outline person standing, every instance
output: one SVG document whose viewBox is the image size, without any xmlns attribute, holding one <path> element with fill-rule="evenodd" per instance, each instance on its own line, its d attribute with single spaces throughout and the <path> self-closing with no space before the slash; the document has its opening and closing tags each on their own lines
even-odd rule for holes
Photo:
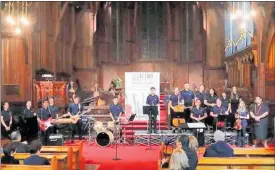
<svg viewBox="0 0 275 170">
<path fill-rule="evenodd" d="M 240 100 L 241 97 L 238 92 L 236 87 L 234 86 L 233 85 L 232 90 L 230 96 L 230 101 L 231 111 L 231 115 L 236 115 L 236 114 Z M 230 122 L 232 128 L 233 127 L 235 122 L 235 119 L 231 116 L 230 118 Z"/>
<path fill-rule="evenodd" d="M 206 107 L 207 114 L 208 116 L 205 121 L 205 122 L 208 126 L 208 130 L 209 129 L 209 125 L 211 125 L 212 127 L 213 123 L 213 117 L 210 116 L 210 113 L 212 109 L 212 107 L 216 105 L 216 100 L 218 99 L 218 95 L 217 97 L 215 90 L 212 88 L 210 88 L 209 91 L 209 93 L 204 100 L 204 104 Z"/>
<path fill-rule="evenodd" d="M 195 100 L 198 99 L 201 101 L 201 107 L 205 108 L 204 107 L 204 101 L 206 98 L 206 94 L 204 90 L 205 90 L 205 88 L 202 84 L 199 88 L 199 91 L 196 91 L 195 94 Z"/>
<path fill-rule="evenodd" d="M 80 103 L 80 98 L 78 97 L 76 97 L 72 100 L 75 101 L 71 104 L 69 106 L 67 115 L 71 116 L 69 117 L 75 116 L 81 113 L 84 109 L 84 108 Z M 79 138 L 80 141 L 82 138 L 82 122 L 80 118 L 76 123 L 71 125 L 72 132 L 71 135 L 71 140 L 72 144 L 74 142 L 74 138 L 77 130 Z"/>
<path fill-rule="evenodd" d="M 58 118 L 58 114 L 59 110 L 57 106 L 55 105 L 55 101 L 53 97 L 51 97 L 48 99 L 49 103 L 49 108 L 51 112 L 52 118 L 52 119 L 56 119 Z M 57 132 L 57 125 L 53 125 L 53 134 L 56 134 Z"/>
<path fill-rule="evenodd" d="M 246 131 L 248 124 L 249 117 L 249 113 L 244 102 L 245 101 L 241 101 L 237 110 L 236 119 L 237 119 L 240 121 L 235 123 L 240 123 L 241 127 L 240 129 L 237 129 L 237 146 L 241 147 L 245 147 L 245 139 Z"/>
<path fill-rule="evenodd" d="M 36 114 L 33 108 L 32 107 L 32 103 L 31 101 L 27 101 L 26 104 L 26 106 L 22 112 L 24 124 L 23 137 L 26 137 L 28 141 L 31 137 L 36 137 L 38 132 L 38 126 Z"/>
<path fill-rule="evenodd" d="M 47 125 L 45 123 L 45 122 L 49 121 L 49 123 L 50 123 L 55 120 L 53 119 L 50 121 L 50 118 L 52 118 L 51 112 L 48 106 L 49 106 L 48 100 L 43 100 L 42 107 L 42 109 L 41 107 L 38 113 L 37 120 L 39 124 L 44 124 L 45 124 L 47 127 L 49 124 Z M 49 135 L 53 133 L 53 128 L 54 127 L 50 126 L 48 128 L 44 130 L 40 129 L 41 130 L 41 134 L 42 140 L 43 145 L 48 145 Z"/>
<path fill-rule="evenodd" d="M 149 133 L 153 133 L 152 132 L 153 129 L 154 133 L 157 133 L 157 127 L 156 123 L 157 121 L 158 109 L 156 109 L 153 107 L 150 109 L 151 113 L 149 115 Z M 158 107 L 159 103 L 159 98 L 155 93 L 155 89 L 156 91 L 155 87 L 151 87 L 150 91 L 150 95 L 148 96 L 146 100 L 146 104 L 150 106 L 156 106 Z"/>
<path fill-rule="evenodd" d="M 191 114 L 190 116 L 194 123 L 195 122 L 203 122 L 203 124 L 206 117 L 207 119 L 207 114 L 205 109 L 201 107 L 201 102 L 198 98 L 195 103 L 195 107 L 191 110 Z M 194 132 L 194 137 L 195 135 L 198 139 L 199 146 L 203 146 L 205 145 L 204 130 L 199 129 L 195 129 Z"/>
<path fill-rule="evenodd" d="M 267 140 L 268 124 L 268 120 L 269 108 L 267 104 L 263 103 L 263 99 L 259 96 L 258 95 L 255 99 L 255 103 L 253 107 L 251 108 L 250 113 L 251 116 L 253 120 L 254 130 L 255 139 L 253 147 L 257 147 L 255 146 L 259 143 L 262 143 L 266 149 L 267 147 L 268 149 Z"/>
<path fill-rule="evenodd" d="M 180 104 L 180 98 L 179 89 L 177 88 L 174 89 L 174 94 L 171 95 L 169 101 L 170 111 L 170 115 L 171 119 L 170 120 L 170 124 L 172 128 L 172 132 L 175 133 L 178 128 L 173 125 L 173 119 L 178 118 L 178 119 L 183 118 L 184 118 L 184 114 L 185 113 L 181 112 L 175 110 L 175 106 L 179 106 Z"/>
<path fill-rule="evenodd" d="M 227 96 L 225 92 L 223 92 L 221 98 L 220 96 L 221 103 L 222 101 L 222 105 L 226 110 L 227 108 L 227 112 L 229 113 L 228 117 L 228 121 L 227 122 L 229 125 L 229 127 L 233 128 L 232 123 L 232 121 L 234 125 L 235 119 L 235 114 L 232 114 L 231 111 L 231 107 L 230 100 Z"/>
<path fill-rule="evenodd" d="M 12 126 L 13 120 L 11 119 L 13 119 L 11 111 L 9 109 L 9 104 L 8 102 L 4 102 L 3 109 L 1 113 L 1 129 L 2 137 L 6 138 L 10 138 L 10 134 L 12 130 Z"/>
<path fill-rule="evenodd" d="M 194 100 L 195 96 L 193 92 L 193 91 L 190 90 L 190 85 L 189 83 L 185 83 L 184 85 L 184 89 L 185 90 L 181 91 L 180 96 L 180 100 L 183 104 L 184 103 L 185 108 L 184 110 L 184 114 L 186 122 L 190 122 L 191 121 L 190 118 L 190 112 L 192 108 L 194 105 Z"/>
</svg>

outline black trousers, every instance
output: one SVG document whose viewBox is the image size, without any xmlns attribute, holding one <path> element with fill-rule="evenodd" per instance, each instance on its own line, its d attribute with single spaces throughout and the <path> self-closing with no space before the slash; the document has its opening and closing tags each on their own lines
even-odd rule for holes
<svg viewBox="0 0 275 170">
<path fill-rule="evenodd" d="M 242 129 L 241 130 L 237 130 L 237 145 L 240 146 L 245 146 L 245 141 L 246 127 L 242 127 Z"/>
<path fill-rule="evenodd" d="M 82 123 L 81 119 L 79 119 L 76 124 L 72 124 L 71 126 L 72 132 L 71 136 L 72 134 L 71 138 L 72 136 L 72 140 L 74 140 L 75 134 L 78 133 L 79 139 L 80 141 L 82 138 Z"/>
<path fill-rule="evenodd" d="M 194 129 L 193 131 L 193 135 L 197 138 L 199 146 L 199 147 L 204 146 L 205 146 L 205 140 L 204 129 L 201 133 L 200 130 L 201 129 Z M 197 121 L 193 120 L 194 123 L 197 123 Z M 204 121 L 201 122 L 204 123 Z"/>
<path fill-rule="evenodd" d="M 211 127 L 214 123 L 213 122 L 213 118 L 214 117 L 210 116 L 210 114 L 212 107 L 211 106 L 207 106 L 206 108 L 207 116 L 205 120 L 205 124 L 207 125 L 211 125 Z"/>
<path fill-rule="evenodd" d="M 45 131 L 41 131 L 42 144 L 46 146 L 49 144 L 49 138 L 50 134 L 52 134 L 54 130 L 54 127 L 52 126 L 50 127 Z"/>
<path fill-rule="evenodd" d="M 157 129 L 157 122 L 156 124 L 157 120 L 157 114 L 151 114 L 153 113 L 149 114 L 149 131 L 153 131 L 152 130 L 156 131 Z"/>
<path fill-rule="evenodd" d="M 0 138 L 5 138 L 10 139 L 10 135 L 12 131 L 12 126 L 8 132 L 2 124 L 1 122 L 1 133 L 2 137 Z M 5 123 L 8 127 L 10 122 L 9 121 L 5 121 Z"/>
</svg>

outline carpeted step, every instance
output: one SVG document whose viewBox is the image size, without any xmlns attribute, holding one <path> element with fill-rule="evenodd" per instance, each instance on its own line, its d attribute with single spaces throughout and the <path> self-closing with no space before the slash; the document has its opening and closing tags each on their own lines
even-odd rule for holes
<svg viewBox="0 0 275 170">
<path fill-rule="evenodd" d="M 128 127 L 123 126 L 122 128 L 128 130 L 133 130 L 131 129 L 136 130 L 146 130 L 147 129 L 147 125 L 134 125 L 136 126 L 131 127 L 133 126 L 126 126 Z M 165 125 L 160 125 L 160 129 L 167 129 L 167 126 Z M 158 124 L 157 127 L 158 129 Z"/>
</svg>

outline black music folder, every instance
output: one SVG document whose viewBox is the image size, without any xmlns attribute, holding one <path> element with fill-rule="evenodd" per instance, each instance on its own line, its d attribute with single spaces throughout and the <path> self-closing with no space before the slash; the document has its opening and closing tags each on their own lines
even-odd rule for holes
<svg viewBox="0 0 275 170">
<path fill-rule="evenodd" d="M 149 115 L 150 114 L 158 114 L 158 106 L 143 106 L 143 114 Z"/>
</svg>

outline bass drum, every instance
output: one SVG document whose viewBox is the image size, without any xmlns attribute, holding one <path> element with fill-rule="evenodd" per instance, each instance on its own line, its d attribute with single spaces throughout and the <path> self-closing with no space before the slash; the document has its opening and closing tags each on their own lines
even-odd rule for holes
<svg viewBox="0 0 275 170">
<path fill-rule="evenodd" d="M 96 142 L 99 146 L 104 147 L 106 147 L 112 143 L 113 143 L 114 139 L 114 137 L 112 133 L 113 132 L 107 131 L 103 132 L 101 132 L 97 134 L 96 138 Z"/>
</svg>

